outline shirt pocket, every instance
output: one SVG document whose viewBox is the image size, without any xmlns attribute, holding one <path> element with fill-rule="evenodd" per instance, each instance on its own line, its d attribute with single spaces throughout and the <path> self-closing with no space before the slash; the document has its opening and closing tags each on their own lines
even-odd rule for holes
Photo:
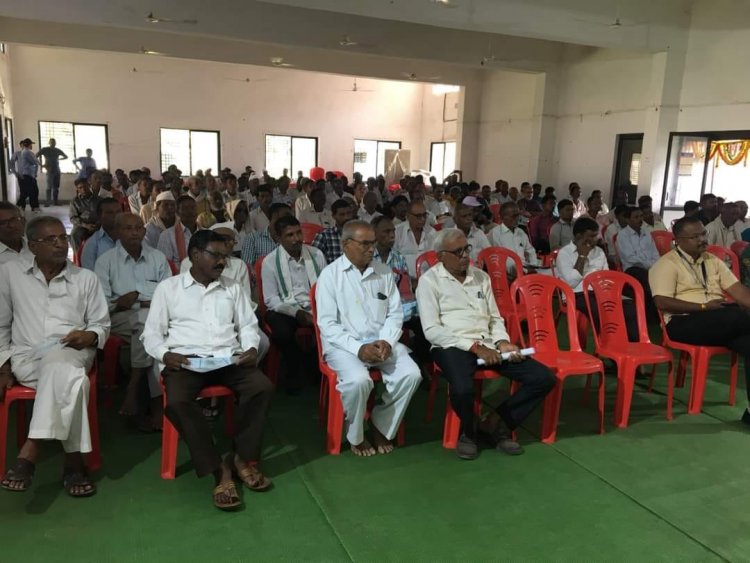
<svg viewBox="0 0 750 563">
<path fill-rule="evenodd" d="M 229 295 L 221 295 L 216 298 L 214 304 L 215 322 L 220 325 L 226 325 L 233 324 L 235 309 L 234 302 Z"/>
</svg>

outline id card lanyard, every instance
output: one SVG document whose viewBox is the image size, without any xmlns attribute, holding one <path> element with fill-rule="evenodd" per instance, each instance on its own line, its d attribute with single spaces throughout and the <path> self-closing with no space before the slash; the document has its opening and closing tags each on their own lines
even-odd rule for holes
<svg viewBox="0 0 750 563">
<path fill-rule="evenodd" d="M 708 289 L 708 281 L 705 260 L 701 262 L 702 281 L 692 266 L 692 265 L 685 255 L 677 247 L 676 249 L 678 254 L 684 263 L 687 269 L 695 280 L 704 290 L 705 297 L 708 298 L 709 294 Z"/>
</svg>

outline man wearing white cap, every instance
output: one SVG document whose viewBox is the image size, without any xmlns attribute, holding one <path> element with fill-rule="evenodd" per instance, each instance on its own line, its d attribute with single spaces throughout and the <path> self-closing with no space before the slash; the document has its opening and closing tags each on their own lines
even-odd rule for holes
<svg viewBox="0 0 750 563">
<path fill-rule="evenodd" d="M 176 218 L 176 206 L 175 199 L 170 191 L 164 191 L 157 196 L 156 201 L 156 212 L 146 226 L 145 242 L 152 248 L 157 248 L 159 237 L 163 231 L 174 225 Z"/>
</svg>

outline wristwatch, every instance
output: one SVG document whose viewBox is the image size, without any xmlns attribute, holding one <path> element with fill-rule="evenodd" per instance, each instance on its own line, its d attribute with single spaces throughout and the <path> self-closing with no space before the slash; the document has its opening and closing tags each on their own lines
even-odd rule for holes
<svg viewBox="0 0 750 563">
<path fill-rule="evenodd" d="M 96 348 L 97 346 L 98 348 L 99 338 L 97 333 L 96 333 L 94 333 L 95 337 L 92 346 Z"/>
</svg>

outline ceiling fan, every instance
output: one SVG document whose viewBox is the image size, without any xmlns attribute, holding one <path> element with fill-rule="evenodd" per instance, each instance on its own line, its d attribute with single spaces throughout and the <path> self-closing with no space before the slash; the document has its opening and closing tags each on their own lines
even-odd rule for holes
<svg viewBox="0 0 750 563">
<path fill-rule="evenodd" d="M 165 53 L 150 49 L 144 48 L 146 47 L 141 46 L 140 49 L 140 53 L 147 55 L 164 55 Z"/>
<path fill-rule="evenodd" d="M 456 0 L 430 0 L 431 3 L 444 8 L 456 8 L 460 5 L 459 4 Z"/>
<path fill-rule="evenodd" d="M 438 76 L 422 76 L 417 74 L 413 72 L 409 73 L 410 72 L 402 72 L 401 75 L 412 81 L 429 81 L 438 80 L 442 77 Z"/>
<path fill-rule="evenodd" d="M 622 22 L 620 15 L 620 6 L 618 3 L 614 19 L 610 21 L 606 21 L 583 19 L 576 18 L 576 21 L 582 22 L 609 28 L 609 29 L 616 30 L 627 27 L 642 25 L 642 22 Z"/>
<path fill-rule="evenodd" d="M 270 60 L 271 64 L 276 67 L 292 67 L 295 65 L 288 63 L 284 62 L 284 61 L 283 57 L 272 57 Z"/>
<path fill-rule="evenodd" d="M 228 80 L 248 83 L 252 83 L 264 81 L 268 81 L 268 79 L 266 78 L 252 78 L 252 79 L 248 77 L 242 78 L 226 77 L 223 79 Z"/>
<path fill-rule="evenodd" d="M 353 87 L 350 89 L 341 89 L 338 91 L 351 92 L 355 92 L 353 93 L 362 92 L 373 92 L 376 90 L 369 89 L 365 89 L 361 88 L 358 86 L 356 78 L 354 80 Z"/>
<path fill-rule="evenodd" d="M 153 12 L 150 12 L 145 16 L 146 22 L 154 24 L 165 23 L 187 24 L 191 24 L 193 25 L 198 23 L 198 19 L 179 19 L 165 18 L 154 16 Z"/>
<path fill-rule="evenodd" d="M 131 73 L 144 74 L 164 74 L 164 72 L 163 71 L 153 70 L 145 70 L 139 69 L 136 67 L 132 67 L 130 70 Z"/>
</svg>

